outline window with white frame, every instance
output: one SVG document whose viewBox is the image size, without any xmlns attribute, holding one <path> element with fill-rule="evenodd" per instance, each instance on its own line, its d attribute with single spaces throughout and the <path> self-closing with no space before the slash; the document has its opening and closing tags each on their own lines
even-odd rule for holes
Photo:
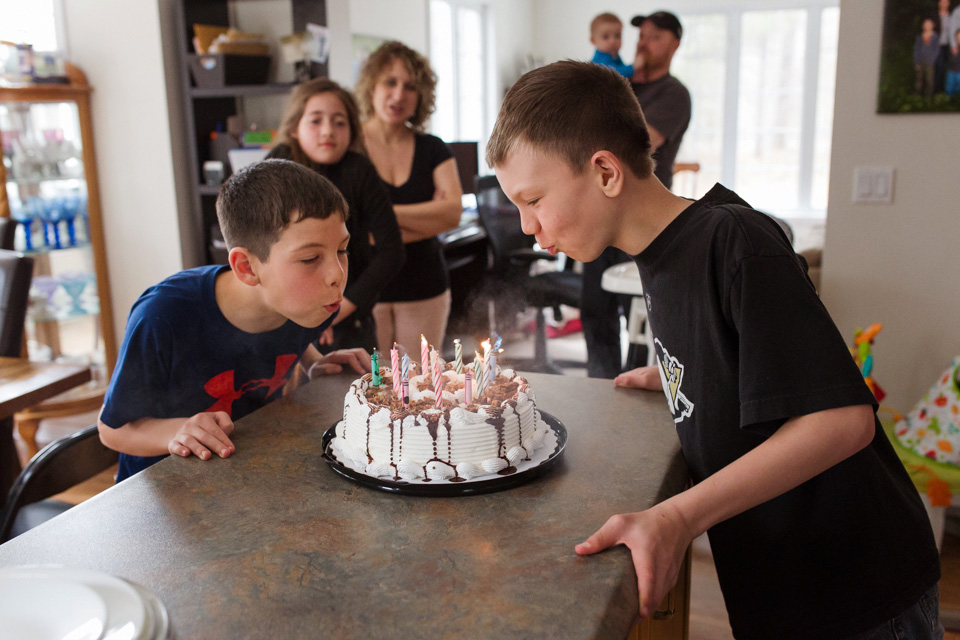
<svg viewBox="0 0 960 640">
<path fill-rule="evenodd" d="M 672 71 L 690 90 L 693 103 L 692 121 L 678 154 L 678 162 L 693 161 L 701 164 L 695 196 L 700 196 L 717 181 L 731 187 L 754 206 L 786 218 L 822 218 L 826 211 L 839 13 L 836 0 L 809 0 L 791 5 L 784 3 L 773 9 L 756 2 L 710 13 L 679 15 L 684 25 L 684 39 L 674 59 Z"/>
<path fill-rule="evenodd" d="M 429 5 L 430 15 L 430 62 L 438 77 L 436 110 L 431 121 L 431 131 L 445 141 L 484 141 L 487 135 L 486 82 L 487 59 L 486 42 L 486 5 L 475 0 L 431 0 Z"/>
<path fill-rule="evenodd" d="M 20 0 L 0 0 L 0 40 L 31 45 L 35 51 L 64 51 L 66 47 L 61 18 L 62 10 L 59 0 L 31 0 L 27 2 Z"/>
</svg>

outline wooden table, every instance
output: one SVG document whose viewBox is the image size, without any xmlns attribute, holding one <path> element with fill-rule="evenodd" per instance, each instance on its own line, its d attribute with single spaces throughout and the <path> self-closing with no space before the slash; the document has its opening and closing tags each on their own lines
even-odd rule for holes
<svg viewBox="0 0 960 640">
<path fill-rule="evenodd" d="M 92 370 L 85 365 L 39 362 L 18 358 L 0 358 L 0 418 L 10 417 L 16 412 L 37 404 L 54 396 L 92 380 Z"/>
<path fill-rule="evenodd" d="M 91 380 L 92 374 L 89 366 L 69 364 L 36 362 L 20 358 L 0 358 L 0 508 L 5 506 L 10 488 L 19 473 L 20 467 L 13 439 L 11 416 L 15 413 Z"/>
<path fill-rule="evenodd" d="M 336 474 L 320 457 L 320 436 L 342 416 L 342 399 L 354 375 L 326 376 L 238 422 L 234 436 L 237 452 L 227 461 L 169 458 L 57 518 L 0 546 L 0 567 L 32 563 L 55 563 L 110 572 L 151 588 L 167 606 L 177 638 L 427 638 L 623 638 L 631 631 L 638 610 L 636 577 L 627 548 L 621 546 L 589 558 L 577 557 L 573 548 L 613 514 L 643 509 L 684 489 L 688 474 L 662 394 L 614 388 L 611 381 L 530 373 L 539 406 L 564 422 L 569 437 L 563 460 L 544 477 L 503 492 L 467 497 L 431 498 L 392 495 L 363 487 Z M 673 600 L 678 612 L 672 621 L 653 623 L 652 637 L 683 637 L 686 617 L 682 592 Z"/>
</svg>

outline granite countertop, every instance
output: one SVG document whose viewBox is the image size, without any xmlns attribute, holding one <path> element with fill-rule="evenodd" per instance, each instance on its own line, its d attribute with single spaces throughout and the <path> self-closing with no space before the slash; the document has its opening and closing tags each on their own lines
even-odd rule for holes
<svg viewBox="0 0 960 640">
<path fill-rule="evenodd" d="M 438 498 L 394 495 L 366 488 L 336 474 L 320 457 L 320 436 L 342 416 L 342 398 L 355 375 L 324 376 L 238 422 L 234 438 L 238 451 L 226 461 L 170 458 L 0 548 L 0 566 L 51 563 L 107 571 L 148 587 L 167 605 L 177 638 L 304 637 L 363 638 L 449 637 L 550 638 L 624 637 L 638 614 L 636 579 L 627 548 L 620 547 L 587 559 L 576 556 L 573 547 L 597 529 L 611 514 L 640 510 L 682 490 L 688 478 L 672 421 L 661 393 L 616 389 L 610 381 L 529 373 L 539 407 L 564 422 L 569 438 L 562 461 L 544 476 L 516 488 L 484 495 Z"/>
</svg>

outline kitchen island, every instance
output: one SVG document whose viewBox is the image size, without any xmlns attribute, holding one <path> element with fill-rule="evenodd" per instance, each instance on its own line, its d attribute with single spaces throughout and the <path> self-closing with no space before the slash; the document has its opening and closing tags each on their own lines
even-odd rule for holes
<svg viewBox="0 0 960 640">
<path fill-rule="evenodd" d="M 634 627 L 638 609 L 636 578 L 628 550 L 621 546 L 591 557 L 577 557 L 573 548 L 616 513 L 639 511 L 683 490 L 689 478 L 670 415 L 661 393 L 614 388 L 612 381 L 528 373 L 539 407 L 564 423 L 568 439 L 562 458 L 550 471 L 528 483 L 497 493 L 442 498 L 396 495 L 364 487 L 334 472 L 321 457 L 321 435 L 341 417 L 344 395 L 355 375 L 325 376 L 237 422 L 233 440 L 238 451 L 228 459 L 169 458 L 0 548 L 0 566 L 49 563 L 106 571 L 147 587 L 166 604 L 176 638 L 548 638 L 685 637 L 688 569 L 662 609 L 674 610 Z"/>
</svg>

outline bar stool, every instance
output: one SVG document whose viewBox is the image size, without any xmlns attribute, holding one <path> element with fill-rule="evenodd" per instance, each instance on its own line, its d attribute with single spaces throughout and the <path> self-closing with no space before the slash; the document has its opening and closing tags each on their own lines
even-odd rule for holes
<svg viewBox="0 0 960 640">
<path fill-rule="evenodd" d="M 627 359 L 627 370 L 640 366 L 638 359 L 639 346 L 645 346 L 647 352 L 646 365 L 652 365 L 656 363 L 656 353 L 654 347 L 652 334 L 647 317 L 646 307 L 643 295 L 643 289 L 638 269 L 634 262 L 630 261 L 607 268 L 604 272 L 601 281 L 602 288 L 613 293 L 629 294 L 632 296 L 627 325 L 629 343 Z"/>
</svg>

